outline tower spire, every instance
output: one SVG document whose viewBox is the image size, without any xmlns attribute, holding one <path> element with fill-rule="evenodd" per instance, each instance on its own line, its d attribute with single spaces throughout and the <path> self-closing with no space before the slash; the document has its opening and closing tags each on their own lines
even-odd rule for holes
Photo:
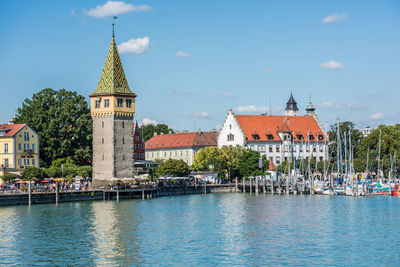
<svg viewBox="0 0 400 267">
<path fill-rule="evenodd" d="M 115 21 L 117 18 L 117 16 L 113 16 L 112 31 L 112 38 L 114 38 L 114 31 Z"/>
</svg>

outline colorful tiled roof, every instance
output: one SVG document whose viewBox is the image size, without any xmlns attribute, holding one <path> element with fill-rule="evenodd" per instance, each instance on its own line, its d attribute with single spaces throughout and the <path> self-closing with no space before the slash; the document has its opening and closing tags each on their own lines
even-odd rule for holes
<svg viewBox="0 0 400 267">
<path fill-rule="evenodd" d="M 8 137 L 13 136 L 19 132 L 26 124 L 0 124 L 0 132 L 5 132 L 4 135 L 1 135 L 0 133 L 0 137 L 4 136 Z"/>
<path fill-rule="evenodd" d="M 314 140 L 309 140 L 313 142 L 315 141 L 324 142 L 325 140 L 325 136 L 323 136 L 323 131 L 319 127 L 313 116 L 281 116 L 259 115 L 234 115 L 246 136 L 248 142 L 276 142 L 281 140 L 278 134 L 280 132 L 291 132 L 294 137 L 294 141 L 300 141 L 297 135 L 301 134 L 304 140 L 307 140 L 308 133 L 314 136 Z M 255 140 L 253 134 L 255 130 L 259 134 L 259 139 Z M 267 135 L 273 135 L 273 139 L 268 141 Z M 316 135 L 322 135 L 324 139 L 318 139 Z"/>
<path fill-rule="evenodd" d="M 214 132 L 189 132 L 185 133 L 177 133 L 169 134 L 157 135 L 146 141 L 145 146 L 146 150 L 157 149 L 169 149 L 174 148 L 195 147 L 217 146 L 218 133 Z"/>
<path fill-rule="evenodd" d="M 117 47 L 114 37 L 112 37 L 111 44 L 108 53 L 101 75 L 99 82 L 96 89 L 90 96 L 111 95 L 117 94 L 118 95 L 123 95 L 136 96 L 130 89 L 122 66 Z"/>
</svg>

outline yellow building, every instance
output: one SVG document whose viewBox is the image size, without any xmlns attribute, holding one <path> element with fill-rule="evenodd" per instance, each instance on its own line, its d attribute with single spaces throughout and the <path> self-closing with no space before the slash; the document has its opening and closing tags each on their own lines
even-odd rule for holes
<svg viewBox="0 0 400 267">
<path fill-rule="evenodd" d="M 34 166 L 39 167 L 39 140 L 40 136 L 27 124 L 0 124 L 0 177 L 6 173 L 13 173 L 18 174 L 27 166 Z"/>
</svg>

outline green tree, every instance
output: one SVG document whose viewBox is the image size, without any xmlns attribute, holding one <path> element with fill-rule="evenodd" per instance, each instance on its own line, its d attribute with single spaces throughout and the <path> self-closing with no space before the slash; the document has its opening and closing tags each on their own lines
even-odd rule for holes
<svg viewBox="0 0 400 267">
<path fill-rule="evenodd" d="M 25 167 L 21 174 L 22 178 L 27 181 L 32 181 L 40 179 L 44 177 L 45 175 L 44 171 L 40 168 L 32 166 L 29 166 Z"/>
<path fill-rule="evenodd" d="M 235 177 L 239 177 L 240 175 L 240 161 L 242 154 L 245 150 L 243 147 L 239 146 L 223 146 L 221 149 L 224 154 L 226 158 L 226 171 L 230 172 L 230 175 L 231 179 Z"/>
<path fill-rule="evenodd" d="M 143 140 L 146 141 L 150 139 L 154 136 L 154 133 L 161 134 L 166 134 L 175 132 L 165 124 L 145 124 L 147 125 L 142 125 L 139 129 Z"/>
<path fill-rule="evenodd" d="M 79 177 L 88 178 L 88 177 L 92 177 L 92 167 L 90 166 L 81 166 L 77 168 L 77 173 Z"/>
<path fill-rule="evenodd" d="M 224 176 L 225 174 L 226 169 L 227 165 L 227 158 L 225 154 L 222 150 L 217 147 L 207 147 L 199 150 L 196 154 L 194 158 L 194 162 L 192 168 L 198 171 L 210 171 L 210 166 L 213 166 L 213 171 L 218 173 L 220 176 Z"/>
<path fill-rule="evenodd" d="M 346 145 L 346 139 L 349 140 L 349 131 L 351 135 L 351 140 L 352 148 L 355 154 L 356 154 L 362 138 L 362 134 L 359 130 L 355 128 L 355 123 L 348 121 L 343 122 L 339 122 L 339 126 L 340 141 L 342 151 L 344 150 L 345 144 L 349 149 L 349 141 Z M 335 161 L 337 160 L 337 124 L 333 124 L 330 126 L 329 137 L 329 155 L 332 160 Z"/>
<path fill-rule="evenodd" d="M 45 169 L 45 176 L 48 178 L 58 178 L 62 176 L 61 169 L 61 167 L 52 166 L 50 167 Z"/>
<path fill-rule="evenodd" d="M 263 170 L 259 168 L 259 162 L 260 154 L 259 152 L 248 149 L 242 152 L 239 165 L 239 170 L 241 175 L 246 177 L 249 176 L 261 175 Z M 269 164 L 267 159 L 265 155 L 261 158 L 263 158 L 263 167 L 264 171 L 268 168 Z"/>
<path fill-rule="evenodd" d="M 5 174 L 2 176 L 1 177 L 2 180 L 6 182 L 9 182 L 15 180 L 18 176 L 15 174 L 5 173 L 7 174 Z"/>
<path fill-rule="evenodd" d="M 367 155 L 368 153 L 368 165 L 370 168 L 373 157 L 377 148 L 378 148 L 379 142 L 380 130 L 381 132 L 381 155 L 380 153 L 381 165 L 385 173 L 389 171 L 391 167 L 391 162 L 390 157 L 392 154 L 392 160 L 395 161 L 394 156 L 396 151 L 396 162 L 398 162 L 398 156 L 400 149 L 400 124 L 396 124 L 392 126 L 380 125 L 379 124 L 378 128 L 373 130 L 367 137 L 363 138 L 359 147 L 356 154 L 357 158 L 362 159 L 366 164 Z M 372 168 L 372 171 L 376 172 L 378 167 L 377 161 L 378 161 L 379 150 L 377 150 L 376 154 Z M 397 174 L 400 170 L 397 166 L 396 172 Z"/>
<path fill-rule="evenodd" d="M 55 160 L 52 161 L 51 166 L 52 167 L 56 167 L 61 168 L 62 165 L 67 164 L 73 164 L 74 166 L 75 162 L 74 162 L 71 157 L 66 157 L 68 158 L 59 158 Z"/>
<path fill-rule="evenodd" d="M 13 123 L 28 123 L 40 136 L 40 157 L 41 165 L 46 167 L 50 166 L 51 162 L 58 158 L 62 158 L 71 157 L 77 164 L 82 165 L 89 164 L 92 156 L 92 122 L 88 105 L 84 97 L 74 92 L 63 89 L 57 91 L 49 88 L 34 94 L 31 99 L 25 99 L 18 111 Z"/>
<path fill-rule="evenodd" d="M 168 160 L 164 162 L 159 165 L 156 171 L 157 176 L 161 176 L 168 175 L 179 177 L 186 176 L 188 175 L 189 167 L 183 160 L 168 159 Z"/>
</svg>

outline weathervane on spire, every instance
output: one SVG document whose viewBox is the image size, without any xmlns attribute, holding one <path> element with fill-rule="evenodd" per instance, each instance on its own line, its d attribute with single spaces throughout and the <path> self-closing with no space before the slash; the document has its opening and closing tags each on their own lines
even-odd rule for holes
<svg viewBox="0 0 400 267">
<path fill-rule="evenodd" d="M 113 16 L 112 31 L 112 36 L 114 39 L 114 29 L 115 23 L 114 23 L 117 18 L 117 16 Z"/>
</svg>

